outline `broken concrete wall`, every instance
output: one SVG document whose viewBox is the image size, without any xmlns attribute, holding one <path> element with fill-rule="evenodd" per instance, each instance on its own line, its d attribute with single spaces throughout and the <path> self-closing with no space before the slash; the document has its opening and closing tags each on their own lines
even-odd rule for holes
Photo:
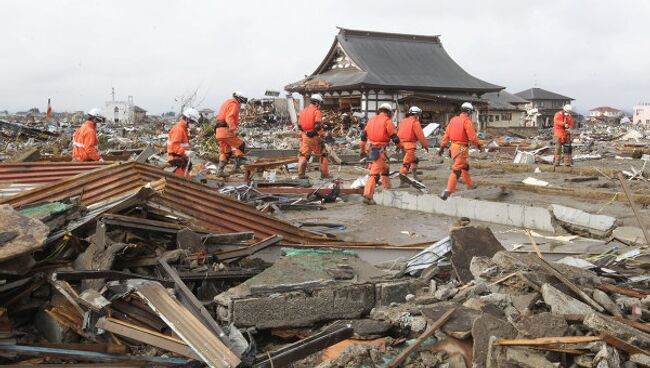
<svg viewBox="0 0 650 368">
<path fill-rule="evenodd" d="M 271 295 L 271 296 L 248 297 L 231 299 L 228 312 L 221 306 L 219 315 L 239 327 L 255 327 L 259 329 L 308 326 L 316 322 L 338 319 L 349 319 L 358 318 L 370 312 L 375 304 L 375 285 L 371 284 L 335 286 L 311 290 L 303 290 Z"/>
<path fill-rule="evenodd" d="M 386 206 L 456 217 L 466 217 L 476 220 L 504 225 L 550 232 L 555 233 L 556 231 L 550 211 L 544 208 L 514 204 L 478 200 L 459 197 L 452 197 L 445 201 L 432 194 L 419 194 L 402 191 L 395 191 L 385 190 L 375 194 L 374 199 L 376 203 Z"/>
<path fill-rule="evenodd" d="M 555 220 L 563 227 L 572 232 L 588 232 L 592 237 L 599 238 L 604 238 L 609 237 L 617 224 L 616 218 L 609 216 L 591 214 L 578 209 L 556 204 L 551 204 L 549 208 Z"/>
</svg>

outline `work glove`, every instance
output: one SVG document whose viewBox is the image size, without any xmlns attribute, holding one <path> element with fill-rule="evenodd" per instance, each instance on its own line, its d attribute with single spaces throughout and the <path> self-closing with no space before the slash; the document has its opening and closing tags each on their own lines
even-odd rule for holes
<svg viewBox="0 0 650 368">
<path fill-rule="evenodd" d="M 190 158 L 195 155 L 195 152 L 191 150 L 186 150 L 184 153 L 187 158 Z"/>
<path fill-rule="evenodd" d="M 444 152 L 444 147 L 440 147 L 438 152 L 438 156 L 442 157 Z"/>
<path fill-rule="evenodd" d="M 429 148 L 427 147 L 422 148 L 428 153 L 430 152 Z"/>
</svg>

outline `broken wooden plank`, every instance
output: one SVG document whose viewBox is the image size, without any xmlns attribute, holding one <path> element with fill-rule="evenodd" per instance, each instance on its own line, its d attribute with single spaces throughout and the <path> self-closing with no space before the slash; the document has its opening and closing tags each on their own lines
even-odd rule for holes
<svg viewBox="0 0 650 368">
<path fill-rule="evenodd" d="M 602 334 L 608 334 L 627 341 L 633 341 L 641 346 L 645 348 L 650 347 L 650 334 L 644 332 L 628 325 L 614 320 L 606 316 L 594 312 L 586 313 L 583 323 L 586 326 Z"/>
<path fill-rule="evenodd" d="M 539 346 L 557 344 L 578 344 L 602 341 L 601 336 L 561 336 L 557 337 L 547 337 L 532 339 L 504 339 L 496 341 L 494 345 L 505 346 Z"/>
<path fill-rule="evenodd" d="M 53 356 L 58 357 L 64 356 L 70 358 L 94 361 L 134 361 L 149 362 L 161 364 L 169 364 L 182 365 L 187 364 L 187 360 L 183 359 L 160 357 L 125 355 L 118 355 L 79 350 L 51 348 L 31 346 L 19 345 L 0 345 L 0 351 L 8 351 L 15 352 L 21 355 Z"/>
<path fill-rule="evenodd" d="M 395 368 L 399 367 L 414 350 L 418 347 L 427 339 L 434 334 L 436 330 L 440 328 L 452 315 L 455 312 L 456 308 L 452 308 L 446 312 L 437 320 L 432 324 L 418 337 L 414 343 L 403 350 L 388 366 L 388 368 Z"/>
<path fill-rule="evenodd" d="M 577 177 L 565 178 L 564 181 L 567 182 L 574 182 L 574 183 L 590 181 L 595 181 L 599 179 L 599 177 L 595 176 L 580 176 L 582 177 Z"/>
<path fill-rule="evenodd" d="M 530 230 L 525 230 L 526 234 L 531 242 L 532 245 L 537 255 L 540 259 L 543 259 L 543 257 L 541 252 L 535 240 L 534 239 Z"/>
<path fill-rule="evenodd" d="M 608 334 L 603 334 L 601 337 L 607 344 L 611 345 L 620 350 L 624 351 L 629 354 L 641 354 L 645 355 L 650 356 L 650 352 L 646 350 L 642 349 L 623 340 Z"/>
<path fill-rule="evenodd" d="M 638 322 L 638 321 L 629 320 L 621 317 L 613 316 L 611 318 L 616 321 L 623 323 L 647 333 L 650 333 L 650 324 Z"/>
<path fill-rule="evenodd" d="M 102 317 L 97 321 L 96 326 L 97 327 L 115 334 L 122 336 L 178 354 L 196 360 L 200 359 L 189 347 L 186 343 L 179 339 L 159 333 L 159 332 L 141 327 L 124 321 L 108 317 Z"/>
<path fill-rule="evenodd" d="M 640 214 L 636 204 L 633 198 L 629 187 L 627 181 L 623 175 L 620 171 L 617 176 L 626 195 L 630 205 L 645 238 L 646 244 L 650 244 L 650 235 Z"/>
<path fill-rule="evenodd" d="M 620 287 L 615 285 L 602 283 L 604 284 L 598 284 L 594 286 L 603 291 L 614 293 L 617 293 L 623 295 L 641 299 L 646 296 L 650 295 L 650 293 L 638 290 Z"/>
</svg>

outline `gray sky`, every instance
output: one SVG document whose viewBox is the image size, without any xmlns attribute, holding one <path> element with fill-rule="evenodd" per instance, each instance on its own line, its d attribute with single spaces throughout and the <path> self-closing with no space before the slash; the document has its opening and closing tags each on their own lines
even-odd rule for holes
<svg viewBox="0 0 650 368">
<path fill-rule="evenodd" d="M 112 0 L 56 1 L 2 0 L 0 10 L 3 15 L 0 45 L 0 109 L 23 110 L 36 106 L 44 110 L 48 96 L 52 98 L 54 111 L 88 109 L 109 99 L 112 86 L 120 99 L 132 94 L 136 104 L 154 113 L 178 109 L 174 98 L 199 88 L 204 107 L 215 109 L 234 90 L 242 90 L 252 97 L 261 97 L 266 89 L 281 90 L 283 86 L 313 72 L 328 51 L 338 27 L 418 34 L 440 34 L 443 44 L 452 57 L 471 74 L 486 81 L 505 86 L 510 93 L 536 86 L 574 97 L 576 109 L 582 112 L 602 104 L 630 111 L 634 103 L 650 100 L 650 0 L 551 1 L 535 2 L 514 0 L 474 1 L 337 1 L 224 1 Z"/>
</svg>

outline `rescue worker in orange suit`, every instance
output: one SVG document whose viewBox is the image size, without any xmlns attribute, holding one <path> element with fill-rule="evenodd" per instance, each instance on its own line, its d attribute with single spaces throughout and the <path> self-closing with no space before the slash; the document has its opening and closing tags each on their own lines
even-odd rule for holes
<svg viewBox="0 0 650 368">
<path fill-rule="evenodd" d="M 373 197 L 377 183 L 380 179 L 384 189 L 390 189 L 391 185 L 389 175 L 389 165 L 386 150 L 391 141 L 400 147 L 400 140 L 397 133 L 397 130 L 391 120 L 392 111 L 392 107 L 389 103 L 384 103 L 379 106 L 378 114 L 373 117 L 369 120 L 361 134 L 360 148 L 362 156 L 366 156 L 370 164 L 370 170 L 368 178 L 364 188 L 364 203 L 369 204 L 374 204 Z"/>
<path fill-rule="evenodd" d="M 300 148 L 298 156 L 298 170 L 299 178 L 303 179 L 307 178 L 306 173 L 309 158 L 312 153 L 318 157 L 320 161 L 320 169 L 321 179 L 330 178 L 328 156 L 323 140 L 323 136 L 325 132 L 322 120 L 322 113 L 319 108 L 323 101 L 323 97 L 319 94 L 313 94 L 310 98 L 310 104 L 301 112 L 298 120 L 300 133 Z"/>
<path fill-rule="evenodd" d="M 188 108 L 183 111 L 181 118 L 172 128 L 169 133 L 167 143 L 167 161 L 171 166 L 175 167 L 174 173 L 178 175 L 189 177 L 192 167 L 191 158 L 195 153 L 190 150 L 189 137 L 189 124 L 193 123 L 197 124 L 200 118 L 199 112 L 196 109 Z"/>
<path fill-rule="evenodd" d="M 420 123 L 420 118 L 422 111 L 418 106 L 412 106 L 407 113 L 407 117 L 400 122 L 398 128 L 398 136 L 402 145 L 404 152 L 402 167 L 400 169 L 400 173 L 405 175 L 412 171 L 413 175 L 413 178 L 417 180 L 417 165 L 419 161 L 415 153 L 417 147 L 417 143 L 420 142 L 420 144 L 424 150 L 429 151 L 428 144 Z"/>
<path fill-rule="evenodd" d="M 87 114 L 87 119 L 81 127 L 76 130 L 73 136 L 73 161 L 103 161 L 98 150 L 98 140 L 96 131 L 97 123 L 102 123 L 105 121 L 105 117 L 101 109 L 97 108 L 92 108 Z"/>
<path fill-rule="evenodd" d="M 473 104 L 466 102 L 461 105 L 461 113 L 451 119 L 446 129 L 440 145 L 439 155 L 441 156 L 450 142 L 450 155 L 452 159 L 451 173 L 448 179 L 447 187 L 440 195 L 441 199 L 445 200 L 455 191 L 459 178 L 462 177 L 464 183 L 468 189 L 475 188 L 470 177 L 468 161 L 469 153 L 469 144 L 471 143 L 480 150 L 481 148 L 473 123 L 470 117 L 474 110 Z"/>
<path fill-rule="evenodd" d="M 215 136 L 220 148 L 219 162 L 216 175 L 222 177 L 229 176 L 225 172 L 225 168 L 230 158 L 234 156 L 234 165 L 232 173 L 241 173 L 240 167 L 245 153 L 245 143 L 237 134 L 237 129 L 239 122 L 239 116 L 241 108 L 241 103 L 246 104 L 248 100 L 242 92 L 234 92 L 231 99 L 229 99 L 222 104 L 217 115 L 215 129 Z"/>
<path fill-rule="evenodd" d="M 554 166 L 560 166 L 563 157 L 564 161 L 567 166 L 571 166 L 573 164 L 572 159 L 572 151 L 571 138 L 570 133 L 566 130 L 572 129 L 574 125 L 574 121 L 571 114 L 572 106 L 568 104 L 563 107 L 563 110 L 556 112 L 554 116 L 554 134 L 553 141 L 555 145 L 553 162 Z"/>
</svg>

